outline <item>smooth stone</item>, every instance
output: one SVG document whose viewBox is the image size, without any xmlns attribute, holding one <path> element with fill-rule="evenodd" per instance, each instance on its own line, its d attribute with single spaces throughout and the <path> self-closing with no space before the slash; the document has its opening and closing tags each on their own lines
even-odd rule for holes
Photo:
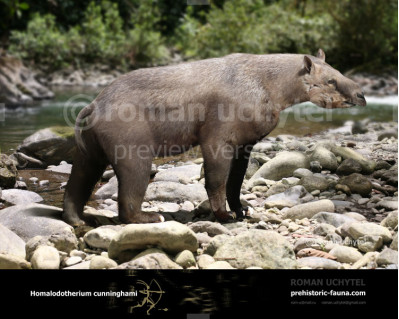
<svg viewBox="0 0 399 319">
<path fill-rule="evenodd" d="M 334 171 L 337 169 L 338 165 L 337 160 L 334 154 L 327 149 L 321 146 L 317 146 L 314 150 L 310 158 L 310 161 L 318 161 L 322 167 L 322 168 L 327 170 Z"/>
<path fill-rule="evenodd" d="M 381 222 L 381 226 L 389 228 L 394 229 L 397 227 L 398 223 L 398 212 L 396 211 L 392 211 L 394 212 L 390 212 L 387 217 L 383 220 Z"/>
<path fill-rule="evenodd" d="M 355 219 L 351 218 L 351 217 L 336 213 L 326 212 L 319 212 L 312 217 L 312 219 L 317 221 L 320 223 L 324 223 L 329 224 L 335 227 L 338 227 L 348 222 L 352 222 L 356 221 Z"/>
<path fill-rule="evenodd" d="M 31 264 L 23 258 L 19 256 L 17 256 L 10 254 L 4 254 L 0 252 L 0 269 L 29 269 L 31 268 Z"/>
<path fill-rule="evenodd" d="M 383 139 L 388 138 L 394 137 L 396 139 L 398 138 L 398 134 L 396 130 L 387 130 L 383 132 L 378 135 L 378 141 L 382 141 Z"/>
<path fill-rule="evenodd" d="M 0 210 L 0 223 L 9 229 L 14 232 L 26 242 L 30 239 L 36 236 L 50 236 L 55 234 L 68 236 L 73 233 L 73 228 L 61 220 L 62 216 L 62 209 L 57 207 L 40 204 L 30 204 L 26 205 L 19 205 L 13 206 Z"/>
<path fill-rule="evenodd" d="M 106 269 L 115 268 L 119 265 L 113 260 L 102 256 L 94 256 L 90 261 L 89 269 Z"/>
<path fill-rule="evenodd" d="M 266 153 L 270 151 L 273 151 L 273 143 L 269 142 L 260 142 L 256 144 L 255 144 L 252 150 L 252 152 L 259 152 Z"/>
<path fill-rule="evenodd" d="M 182 267 L 185 268 L 191 267 L 196 265 L 196 263 L 194 255 L 191 251 L 187 250 L 184 250 L 176 255 L 175 260 L 176 263 Z"/>
<path fill-rule="evenodd" d="M 90 265 L 91 261 L 84 261 L 82 262 L 81 262 L 77 264 L 67 267 L 63 268 L 63 270 L 76 270 L 74 269 L 78 270 L 85 269 L 90 269 Z"/>
<path fill-rule="evenodd" d="M 70 257 L 64 260 L 64 265 L 67 267 L 72 266 L 81 262 L 82 262 L 82 258 L 79 256 L 74 256 Z"/>
<path fill-rule="evenodd" d="M 147 189 L 144 199 L 146 201 L 180 202 L 184 201 L 197 202 L 201 202 L 207 199 L 207 194 L 205 188 L 201 183 L 184 185 L 179 183 L 166 181 L 159 181 L 150 183 Z"/>
<path fill-rule="evenodd" d="M 282 236 L 273 231 L 269 231 L 253 229 L 241 233 L 227 241 L 222 246 L 218 248 L 214 256 L 215 260 L 226 260 L 232 267 L 240 269 L 244 269 L 252 266 L 261 267 L 265 269 L 292 269 L 296 268 L 295 254 L 290 243 Z"/>
<path fill-rule="evenodd" d="M 284 152 L 279 153 L 272 159 L 263 165 L 251 178 L 248 182 L 250 184 L 260 177 L 267 179 L 275 180 L 279 180 L 285 177 L 291 177 L 294 171 L 299 168 L 309 168 L 309 159 L 303 153 L 297 152 Z"/>
<path fill-rule="evenodd" d="M 383 208 L 390 211 L 398 210 L 398 201 L 387 200 L 383 200 L 379 202 L 378 202 L 376 207 L 379 208 Z M 397 216 L 397 213 L 396 211 L 396 215 Z M 396 219 L 398 218 L 396 217 Z"/>
<path fill-rule="evenodd" d="M 354 212 L 346 212 L 348 213 L 344 213 L 343 216 L 345 216 L 355 219 L 356 221 L 360 221 L 360 222 L 368 220 L 366 218 L 366 217 L 358 213 Z"/>
<path fill-rule="evenodd" d="M 171 260 L 166 253 L 158 249 L 149 249 L 137 255 L 134 259 L 129 262 L 124 263 L 116 267 L 116 269 L 181 269 L 183 268 Z"/>
<path fill-rule="evenodd" d="M 265 153 L 261 152 L 254 152 L 252 151 L 250 155 L 251 157 L 251 158 L 255 159 L 258 163 L 262 164 L 267 163 L 270 159 Z"/>
<path fill-rule="evenodd" d="M 107 181 L 111 179 L 111 178 L 115 176 L 115 173 L 113 169 L 109 170 L 107 170 L 103 173 L 102 178 L 102 180 L 107 180 Z"/>
<path fill-rule="evenodd" d="M 285 191 L 285 192 L 272 195 L 267 198 L 264 202 L 265 208 L 269 208 L 276 207 L 276 208 L 281 209 L 285 207 L 291 207 L 301 203 L 300 197 L 301 198 L 308 194 L 307 193 L 306 189 L 302 186 L 298 185 L 293 187 L 292 187 Z"/>
<path fill-rule="evenodd" d="M 357 239 L 357 246 L 360 251 L 365 253 L 379 250 L 383 245 L 383 240 L 381 236 L 366 235 Z"/>
<path fill-rule="evenodd" d="M 325 236 L 329 234 L 335 233 L 335 229 L 337 228 L 332 225 L 325 223 L 321 223 L 315 227 L 313 231 L 314 234 L 322 236 Z"/>
<path fill-rule="evenodd" d="M 21 258 L 25 258 L 26 257 L 25 246 L 25 241 L 16 234 L 1 224 L 0 225 L 0 252 L 3 254 L 8 254 L 16 256 Z"/>
<path fill-rule="evenodd" d="M 212 256 L 216 253 L 217 250 L 229 240 L 232 238 L 232 237 L 226 234 L 220 234 L 222 235 L 217 235 L 211 239 L 211 240 L 207 246 L 204 250 L 204 253 L 209 255 Z"/>
<path fill-rule="evenodd" d="M 360 259 L 363 255 L 356 249 L 351 247 L 336 245 L 335 247 L 330 250 L 329 254 L 330 254 L 336 257 L 338 262 L 345 263 L 354 263 Z"/>
<path fill-rule="evenodd" d="M 301 178 L 307 176 L 312 176 L 313 174 L 309 169 L 303 168 L 299 168 L 297 169 L 293 172 L 293 176 L 299 178 Z"/>
<path fill-rule="evenodd" d="M 207 235 L 209 234 L 205 233 L 196 233 L 196 237 L 198 241 L 200 246 L 207 246 L 210 242 L 212 239 L 213 238 Z"/>
<path fill-rule="evenodd" d="M 78 250 L 73 250 L 70 252 L 70 256 L 73 257 L 77 256 L 78 257 L 82 257 L 80 258 L 84 259 L 88 256 L 87 255 L 85 252 Z"/>
<path fill-rule="evenodd" d="M 206 232 L 210 237 L 215 237 L 213 236 L 224 234 L 229 235 L 230 231 L 224 226 L 219 223 L 212 222 L 208 221 L 200 221 L 193 223 L 188 225 L 188 226 L 193 232 L 198 233 L 202 233 Z"/>
<path fill-rule="evenodd" d="M 371 193 L 372 189 L 372 185 L 370 181 L 365 177 L 362 175 L 357 173 L 353 173 L 353 174 L 341 178 L 338 183 L 343 185 L 347 185 L 352 193 L 360 194 L 362 197 L 366 197 Z"/>
<path fill-rule="evenodd" d="M 113 226 L 101 226 L 99 227 L 89 231 L 85 234 L 83 238 L 86 244 L 90 246 L 91 247 L 106 250 L 108 250 L 109 245 L 112 240 L 117 234 L 121 227 Z"/>
<path fill-rule="evenodd" d="M 299 183 L 301 185 L 309 192 L 313 191 L 318 190 L 322 192 L 328 189 L 330 185 L 326 178 L 313 175 L 314 176 L 308 176 L 302 177 Z"/>
<path fill-rule="evenodd" d="M 265 195 L 267 197 L 269 197 L 278 194 L 283 193 L 290 188 L 289 187 L 289 186 L 285 184 L 281 183 L 277 183 L 277 184 L 272 185 L 268 190 Z"/>
<path fill-rule="evenodd" d="M 118 184 L 117 177 L 115 176 L 111 178 L 110 179 L 107 183 L 102 186 L 96 191 L 94 195 L 95 199 L 102 199 L 111 198 L 113 195 L 114 194 L 118 192 Z"/>
<path fill-rule="evenodd" d="M 227 261 L 217 261 L 213 263 L 212 263 L 204 268 L 206 269 L 236 269 L 230 265 Z"/>
<path fill-rule="evenodd" d="M 17 189 L 5 189 L 7 190 L 2 190 L 1 199 L 2 200 L 11 204 L 16 205 L 23 205 L 31 203 L 35 203 L 43 201 L 43 199 L 41 196 L 34 192 L 25 190 Z"/>
<path fill-rule="evenodd" d="M 60 258 L 59 253 L 56 248 L 49 246 L 39 246 L 35 251 L 32 256 L 31 260 L 32 268 L 35 269 L 59 269 L 60 267 Z"/>
<path fill-rule="evenodd" d="M 334 203 L 330 200 L 326 199 L 322 200 L 300 204 L 290 208 L 283 213 L 283 220 L 288 218 L 294 220 L 296 219 L 311 218 L 315 215 L 320 212 L 334 212 L 335 206 L 334 208 Z"/>
<path fill-rule="evenodd" d="M 177 253 L 187 249 L 194 252 L 198 249 L 198 242 L 194 232 L 191 229 L 184 225 L 174 221 L 167 221 L 167 222 L 151 224 L 130 224 L 124 227 L 117 234 L 112 240 L 108 249 L 109 257 L 112 259 L 118 259 L 118 255 L 127 250 L 131 250 L 144 249 L 150 246 L 160 247 L 162 249 L 171 253 Z"/>
<path fill-rule="evenodd" d="M 342 265 L 338 262 L 330 259 L 319 257 L 304 257 L 297 260 L 298 268 L 302 268 L 323 269 L 342 269 Z"/>
<path fill-rule="evenodd" d="M 376 261 L 379 266 L 393 264 L 398 265 L 398 251 L 389 248 L 385 248 L 378 256 Z"/>
<path fill-rule="evenodd" d="M 359 269 L 371 263 L 375 263 L 376 260 L 379 254 L 378 252 L 367 252 L 363 257 L 353 264 L 350 268 L 353 269 Z"/>
<path fill-rule="evenodd" d="M 179 183 L 180 179 L 186 179 L 190 180 L 191 178 L 195 176 L 200 175 L 201 171 L 201 165 L 200 165 L 192 164 L 194 165 L 189 165 L 179 166 L 160 171 L 156 173 L 154 178 L 154 182 L 165 181 Z"/>
<path fill-rule="evenodd" d="M 382 236 L 384 243 L 390 243 L 392 240 L 392 236 L 389 230 L 385 227 L 369 222 L 351 222 L 345 224 L 341 226 L 341 231 L 345 236 L 349 236 L 353 239 L 357 240 L 359 237 L 363 237 L 367 235 L 376 236 Z"/>
<path fill-rule="evenodd" d="M 174 213 L 180 211 L 181 209 L 180 205 L 175 203 L 157 203 L 156 205 L 158 209 L 159 213 L 160 212 Z"/>
<path fill-rule="evenodd" d="M 189 201 L 186 201 L 182 204 L 181 209 L 182 210 L 187 211 L 191 211 L 195 209 L 195 207 L 193 203 Z"/>
<path fill-rule="evenodd" d="M 341 175 L 349 175 L 353 173 L 361 173 L 362 169 L 362 165 L 357 161 L 353 159 L 349 158 L 350 159 L 345 159 L 339 166 L 336 171 L 336 174 Z"/>
<path fill-rule="evenodd" d="M 207 254 L 203 254 L 197 257 L 197 262 L 198 266 L 200 269 L 204 269 L 211 264 L 215 262 L 215 259 L 211 256 Z"/>
<path fill-rule="evenodd" d="M 47 166 L 49 167 L 45 170 L 58 173 L 68 174 L 71 174 L 72 168 L 72 164 L 69 164 L 65 162 L 63 162 L 56 166 L 54 165 Z"/>
</svg>

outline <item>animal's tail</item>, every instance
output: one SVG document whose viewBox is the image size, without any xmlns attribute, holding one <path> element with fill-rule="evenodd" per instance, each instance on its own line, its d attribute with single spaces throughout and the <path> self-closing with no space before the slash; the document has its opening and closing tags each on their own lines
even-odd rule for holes
<svg viewBox="0 0 399 319">
<path fill-rule="evenodd" d="M 92 102 L 91 104 L 83 108 L 79 113 L 76 119 L 75 126 L 75 138 L 77 145 L 81 152 L 86 153 L 87 153 L 87 150 L 84 142 L 82 138 L 82 125 L 84 122 L 85 118 L 89 116 L 93 112 L 94 108 L 94 104 Z"/>
</svg>

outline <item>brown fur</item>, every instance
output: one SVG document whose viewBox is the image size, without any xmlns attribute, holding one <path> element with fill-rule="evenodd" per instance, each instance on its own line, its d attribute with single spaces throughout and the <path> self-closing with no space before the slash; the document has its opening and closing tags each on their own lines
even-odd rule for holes
<svg viewBox="0 0 399 319">
<path fill-rule="evenodd" d="M 76 130 L 76 138 L 79 147 L 65 194 L 64 207 L 64 219 L 71 224 L 81 224 L 83 208 L 96 182 L 109 162 L 114 167 L 119 183 L 119 218 L 124 223 L 160 222 L 159 214 L 141 212 L 141 205 L 149 179 L 152 157 L 181 153 L 191 146 L 200 145 L 204 159 L 206 187 L 212 210 L 219 221 L 227 221 L 231 216 L 225 206 L 226 198 L 232 211 L 241 217 L 244 210 L 239 199 L 241 186 L 247 166 L 249 154 L 253 145 L 272 131 L 277 124 L 280 111 L 296 103 L 311 101 L 322 107 L 347 107 L 353 104 L 366 105 L 365 100 L 359 86 L 324 62 L 324 54 L 320 49 L 317 57 L 291 54 L 258 55 L 244 54 L 234 54 L 220 58 L 210 59 L 170 66 L 136 70 L 120 77 L 102 91 L 96 99 L 78 115 Z"/>
</svg>

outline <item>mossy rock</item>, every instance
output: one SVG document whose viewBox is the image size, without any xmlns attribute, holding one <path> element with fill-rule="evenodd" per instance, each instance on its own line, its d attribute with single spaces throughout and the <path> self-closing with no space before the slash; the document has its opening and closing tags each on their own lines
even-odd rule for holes
<svg viewBox="0 0 399 319">
<path fill-rule="evenodd" d="M 67 126 L 52 126 L 54 127 L 50 127 L 50 130 L 59 136 L 65 138 L 74 138 L 74 128 Z"/>
</svg>

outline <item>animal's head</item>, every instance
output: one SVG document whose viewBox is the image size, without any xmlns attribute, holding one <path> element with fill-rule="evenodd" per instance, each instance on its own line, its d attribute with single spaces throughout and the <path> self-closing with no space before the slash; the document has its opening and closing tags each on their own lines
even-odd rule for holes
<svg viewBox="0 0 399 319">
<path fill-rule="evenodd" d="M 325 54 L 320 48 L 316 57 L 305 55 L 303 62 L 303 81 L 310 101 L 319 106 L 325 108 L 345 108 L 357 105 L 362 106 L 366 106 L 366 101 L 364 95 L 360 86 L 350 79 L 344 76 L 325 62 Z"/>
</svg>

